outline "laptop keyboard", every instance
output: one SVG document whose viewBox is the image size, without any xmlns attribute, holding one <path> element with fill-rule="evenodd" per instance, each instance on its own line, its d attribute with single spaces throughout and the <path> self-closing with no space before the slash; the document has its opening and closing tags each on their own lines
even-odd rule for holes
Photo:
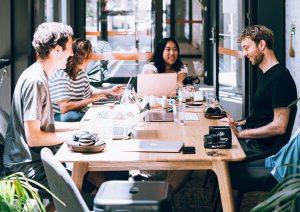
<svg viewBox="0 0 300 212">
<path fill-rule="evenodd" d="M 186 112 L 185 115 L 185 120 L 188 121 L 195 121 L 199 120 L 199 119 L 196 113 L 194 113 Z"/>
</svg>

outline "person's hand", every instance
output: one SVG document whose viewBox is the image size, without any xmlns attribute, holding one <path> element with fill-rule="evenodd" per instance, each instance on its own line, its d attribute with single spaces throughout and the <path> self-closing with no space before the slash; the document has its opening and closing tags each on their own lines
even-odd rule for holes
<svg viewBox="0 0 300 212">
<path fill-rule="evenodd" d="M 92 99 L 92 102 L 106 100 L 107 99 L 106 95 L 102 94 L 92 94 L 90 98 Z"/>
<path fill-rule="evenodd" d="M 218 120 L 221 122 L 224 122 L 229 123 L 230 119 L 229 121 L 229 118 L 225 117 Z"/>
<path fill-rule="evenodd" d="M 240 139 L 240 132 L 237 127 L 235 122 L 230 121 L 228 122 L 230 127 L 232 131 L 238 139 L 239 137 Z"/>
<path fill-rule="evenodd" d="M 230 123 L 236 126 L 235 127 L 239 126 L 238 125 L 236 121 L 234 119 L 230 113 L 226 113 L 226 118 L 223 118 L 227 120 L 225 121 L 230 124 Z"/>
<path fill-rule="evenodd" d="M 110 89 L 110 95 L 114 96 L 118 96 L 122 94 L 125 88 L 123 85 L 117 85 L 113 87 Z"/>
</svg>

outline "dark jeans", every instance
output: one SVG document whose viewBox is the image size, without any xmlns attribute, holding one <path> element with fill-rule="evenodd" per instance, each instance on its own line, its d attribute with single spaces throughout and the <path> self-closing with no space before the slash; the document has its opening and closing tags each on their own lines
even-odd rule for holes
<svg viewBox="0 0 300 212">
<path fill-rule="evenodd" d="M 257 142 L 257 141 L 249 139 L 240 139 L 239 142 L 243 149 L 246 155 L 247 156 L 248 156 L 261 153 L 264 151 Z"/>
<path fill-rule="evenodd" d="M 62 122 L 77 122 L 81 120 L 85 113 L 80 111 L 72 111 L 62 114 L 55 114 L 54 117 L 55 121 Z"/>
</svg>

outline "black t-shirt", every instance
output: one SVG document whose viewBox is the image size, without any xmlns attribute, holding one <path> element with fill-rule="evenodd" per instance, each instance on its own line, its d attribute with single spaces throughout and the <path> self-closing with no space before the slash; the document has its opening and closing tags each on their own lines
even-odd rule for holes
<svg viewBox="0 0 300 212">
<path fill-rule="evenodd" d="M 249 117 L 247 118 L 246 123 L 243 127 L 243 129 L 250 129 L 259 127 L 264 126 L 273 121 L 275 108 L 286 107 L 295 100 L 297 99 L 297 92 L 295 83 L 292 77 L 289 72 L 283 65 L 277 64 L 272 67 L 266 72 L 259 71 L 258 78 L 258 87 L 254 97 L 253 108 L 251 112 Z M 271 147 L 274 143 L 274 137 L 270 138 L 256 139 L 262 148 L 265 149 Z"/>
</svg>

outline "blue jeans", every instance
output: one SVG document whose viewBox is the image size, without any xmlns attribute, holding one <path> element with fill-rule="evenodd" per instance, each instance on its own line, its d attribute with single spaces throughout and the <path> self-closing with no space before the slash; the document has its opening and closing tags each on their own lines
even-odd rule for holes
<svg viewBox="0 0 300 212">
<path fill-rule="evenodd" d="M 72 111 L 62 114 L 55 114 L 54 117 L 55 121 L 62 122 L 76 122 L 81 120 L 85 113 L 80 111 Z"/>
</svg>

